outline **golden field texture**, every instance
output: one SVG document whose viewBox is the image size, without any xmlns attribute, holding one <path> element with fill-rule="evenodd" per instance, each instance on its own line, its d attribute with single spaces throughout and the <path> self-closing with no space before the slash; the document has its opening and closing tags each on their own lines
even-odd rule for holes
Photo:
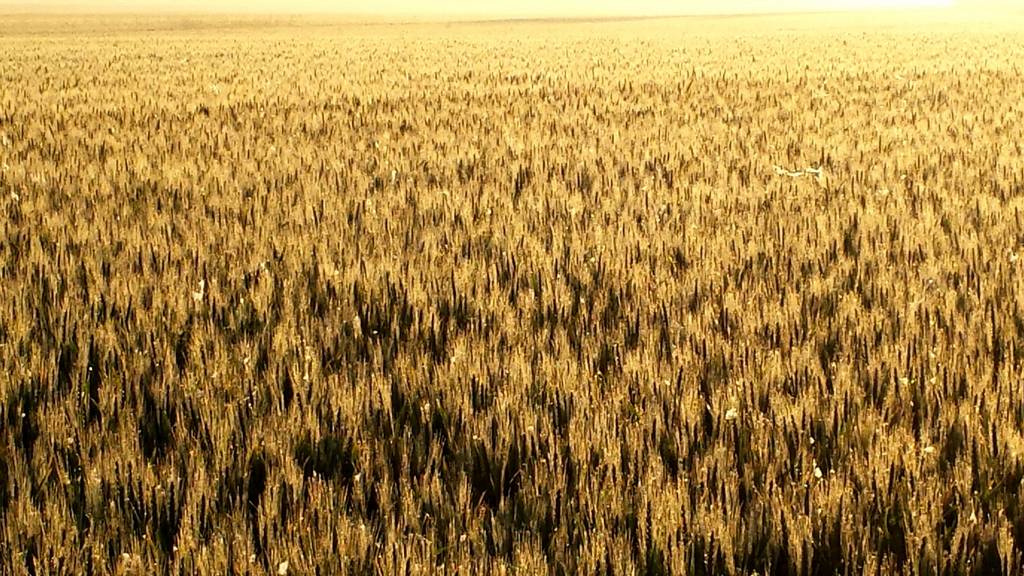
<svg viewBox="0 0 1024 576">
<path fill-rule="evenodd" d="M 396 25 L 300 19 L 177 18 L 62 21 L 22 16 L 0 26 L 0 573 L 581 574 L 1019 574 L 1024 558 L 1024 123 L 1024 34 L 1007 27 L 902 26 L 824 16 L 646 21 Z"/>
</svg>

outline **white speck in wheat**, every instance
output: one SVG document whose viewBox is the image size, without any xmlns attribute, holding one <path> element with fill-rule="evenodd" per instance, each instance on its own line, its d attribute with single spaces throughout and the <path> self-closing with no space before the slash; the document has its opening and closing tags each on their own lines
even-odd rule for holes
<svg viewBox="0 0 1024 576">
<path fill-rule="evenodd" d="M 199 285 L 199 291 L 193 291 L 191 294 L 194 302 L 199 303 L 205 298 L 205 280 L 200 280 Z"/>
</svg>

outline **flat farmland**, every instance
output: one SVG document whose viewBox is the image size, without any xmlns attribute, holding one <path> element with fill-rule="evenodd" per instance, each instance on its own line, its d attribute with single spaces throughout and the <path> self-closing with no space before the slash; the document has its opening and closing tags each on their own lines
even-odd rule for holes
<svg viewBox="0 0 1024 576">
<path fill-rule="evenodd" d="M 0 25 L 0 572 L 7 574 L 447 573 L 582 574 L 1020 574 L 1024 554 L 1024 32 L 1017 22 L 948 21 L 894 14 L 396 24 L 307 17 L 109 17 L 9 16 Z"/>
</svg>

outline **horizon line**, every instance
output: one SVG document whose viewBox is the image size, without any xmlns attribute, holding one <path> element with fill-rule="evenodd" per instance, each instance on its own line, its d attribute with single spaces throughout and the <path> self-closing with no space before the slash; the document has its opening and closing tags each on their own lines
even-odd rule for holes
<svg viewBox="0 0 1024 576">
<path fill-rule="evenodd" d="M 0 14 L 51 16 L 272 16 L 288 17 L 323 16 L 381 21 L 449 21 L 465 23 L 538 22 L 550 21 L 581 22 L 692 18 L 756 17 L 915 12 L 943 12 L 958 11 L 963 9 L 955 3 L 940 5 L 853 7 L 788 10 L 705 10 L 674 12 L 583 11 L 563 13 L 551 12 L 520 13 L 504 11 L 408 11 L 296 10 L 270 8 L 262 9 L 223 9 L 204 7 L 183 8 L 171 6 L 142 9 L 129 5 L 116 5 L 100 7 L 71 3 L 43 7 L 24 2 L 12 3 L 0 2 Z"/>
</svg>

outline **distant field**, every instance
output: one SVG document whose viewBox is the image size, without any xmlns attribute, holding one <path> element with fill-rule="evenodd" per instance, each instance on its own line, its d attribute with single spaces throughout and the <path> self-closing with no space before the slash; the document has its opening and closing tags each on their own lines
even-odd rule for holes
<svg viewBox="0 0 1024 576">
<path fill-rule="evenodd" d="M 821 15 L 580 22 L 395 24 L 289 17 L 97 17 L 78 19 L 19 15 L 0 21 L 0 574 L 154 573 L 883 574 L 1021 573 L 1024 539 L 1024 34 L 1010 22 L 960 25 L 934 17 Z"/>
</svg>

